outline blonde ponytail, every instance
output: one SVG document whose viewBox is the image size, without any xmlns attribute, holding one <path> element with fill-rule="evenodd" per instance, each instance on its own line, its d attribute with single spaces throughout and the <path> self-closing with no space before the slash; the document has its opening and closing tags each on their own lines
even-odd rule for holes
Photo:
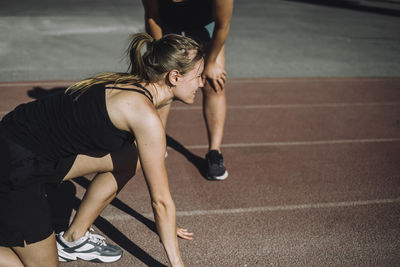
<svg viewBox="0 0 400 267">
<path fill-rule="evenodd" d="M 98 84 L 107 83 L 127 83 L 156 82 L 160 80 L 169 72 L 175 68 L 183 75 L 194 67 L 197 62 L 204 57 L 204 55 L 199 45 L 193 40 L 184 36 L 173 34 L 169 34 L 164 36 L 158 40 L 153 39 L 148 33 L 139 33 L 133 35 L 130 43 L 127 49 L 126 53 L 129 58 L 129 67 L 127 73 L 102 73 L 76 83 L 66 89 L 66 93 L 71 95 L 76 93 L 75 100 L 91 87 Z M 192 50 L 196 52 L 194 57 L 189 55 Z"/>
<path fill-rule="evenodd" d="M 130 60 L 129 68 L 131 75 L 137 76 L 138 79 L 147 79 L 146 75 L 145 66 L 143 59 L 144 56 L 150 52 L 153 48 L 151 44 L 154 40 L 150 35 L 146 33 L 134 35 L 127 49 L 126 53 Z M 147 51 L 143 52 L 145 45 L 147 45 Z"/>
</svg>

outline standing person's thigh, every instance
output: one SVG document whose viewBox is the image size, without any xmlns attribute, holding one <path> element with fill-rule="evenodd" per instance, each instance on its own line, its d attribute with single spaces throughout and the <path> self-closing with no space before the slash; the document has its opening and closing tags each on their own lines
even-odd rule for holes
<svg viewBox="0 0 400 267">
<path fill-rule="evenodd" d="M 0 247 L 0 266 L 5 267 L 23 267 L 23 265 L 20 259 L 19 258 L 11 248 L 5 247 Z"/>
<path fill-rule="evenodd" d="M 27 244 L 23 247 L 13 247 L 14 252 L 18 255 L 24 266 L 29 267 L 44 267 L 42 266 L 50 267 L 54 267 L 58 266 L 58 254 L 56 246 L 55 236 L 53 232 L 50 236 L 43 240 L 35 243 Z"/>
<path fill-rule="evenodd" d="M 80 154 L 77 156 L 71 168 L 67 174 L 63 179 L 64 181 L 69 179 L 94 173 L 110 172 L 125 171 L 131 171 L 133 176 L 137 170 L 138 158 L 138 151 L 135 144 L 130 144 L 128 143 L 119 150 L 111 153 L 100 153 L 88 155 Z"/>
<path fill-rule="evenodd" d="M 223 45 L 217 57 L 217 59 L 216 59 L 218 64 L 219 64 L 225 68 L 225 45 Z"/>
<path fill-rule="evenodd" d="M 225 70 L 226 68 L 225 52 L 225 45 L 223 45 L 219 53 L 217 58 L 217 62 L 222 65 Z"/>
</svg>

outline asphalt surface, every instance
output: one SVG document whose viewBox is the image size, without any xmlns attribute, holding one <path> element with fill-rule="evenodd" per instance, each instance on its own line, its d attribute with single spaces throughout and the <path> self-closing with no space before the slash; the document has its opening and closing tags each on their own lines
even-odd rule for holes
<svg viewBox="0 0 400 267">
<path fill-rule="evenodd" d="M 229 77 L 397 77 L 400 73 L 400 5 L 398 0 L 384 1 L 354 1 L 332 0 L 311 1 L 281 0 L 236 0 L 232 21 L 231 33 L 227 42 L 227 68 Z M 15 0 L 0 3 L 0 81 L 49 80 L 76 80 L 104 71 L 125 71 L 127 65 L 124 59 L 124 51 L 127 46 L 129 34 L 144 31 L 142 1 L 132 0 L 104 1 L 100 0 L 41 0 L 37 1 Z"/>
</svg>

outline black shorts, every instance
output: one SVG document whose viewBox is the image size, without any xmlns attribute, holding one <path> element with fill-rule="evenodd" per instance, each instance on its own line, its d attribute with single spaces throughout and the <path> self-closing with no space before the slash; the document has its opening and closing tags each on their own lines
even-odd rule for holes
<svg viewBox="0 0 400 267">
<path fill-rule="evenodd" d="M 49 207 L 45 192 L 45 184 L 49 182 L 59 183 L 72 166 L 76 156 L 72 156 L 55 162 L 45 160 L 30 151 L 10 140 L 0 130 L 0 173 L 0 246 L 24 246 L 24 241 L 28 244 L 37 242 L 46 239 L 53 231 L 53 229 Z"/>
<path fill-rule="evenodd" d="M 45 239 L 53 232 L 53 228 L 51 219 L 49 206 L 46 198 L 44 184 L 33 184 L 18 190 L 14 190 L 7 193 L 0 193 L 0 246 L 12 247 L 19 246 L 24 247 L 24 241 L 28 244 L 37 242 Z"/>
</svg>

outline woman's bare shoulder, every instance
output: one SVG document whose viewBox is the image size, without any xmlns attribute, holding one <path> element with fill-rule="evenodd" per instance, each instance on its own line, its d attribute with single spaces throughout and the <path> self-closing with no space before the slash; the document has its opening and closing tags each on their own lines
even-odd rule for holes
<svg viewBox="0 0 400 267">
<path fill-rule="evenodd" d="M 154 105 L 146 96 L 140 93 L 122 90 L 111 90 L 106 93 L 106 100 L 107 110 L 109 114 L 111 120 L 117 128 L 124 130 L 132 130 L 133 126 L 147 124 L 155 120 L 159 120 L 159 117 Z M 125 88 L 132 88 L 137 89 L 133 86 L 125 85 Z"/>
</svg>

